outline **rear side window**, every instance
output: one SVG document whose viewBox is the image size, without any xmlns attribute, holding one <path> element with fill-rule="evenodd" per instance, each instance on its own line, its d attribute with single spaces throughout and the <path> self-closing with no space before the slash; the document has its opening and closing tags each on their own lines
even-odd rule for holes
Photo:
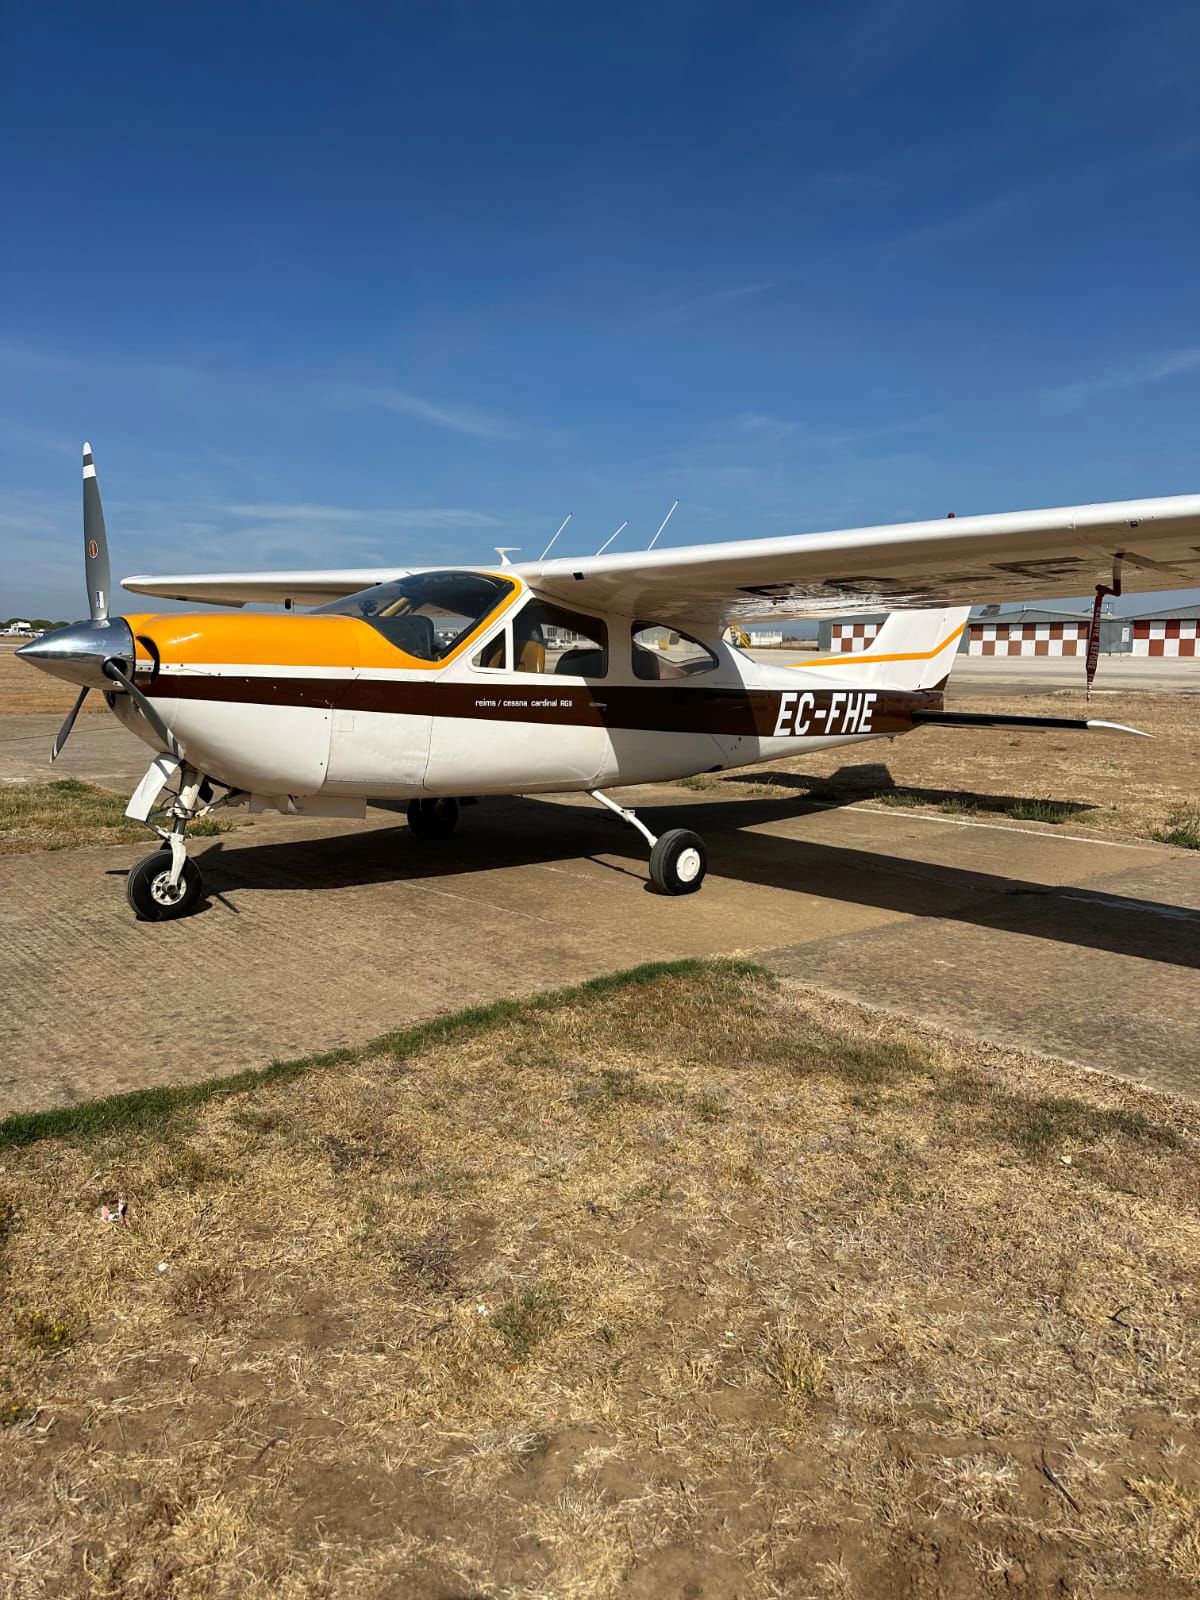
<svg viewBox="0 0 1200 1600">
<path fill-rule="evenodd" d="M 663 625 L 636 622 L 632 631 L 632 660 L 634 675 L 639 679 L 651 681 L 677 680 L 709 672 L 718 665 L 718 658 L 709 648 L 685 633 Z"/>
<path fill-rule="evenodd" d="M 515 670 L 522 673 L 600 678 L 606 677 L 608 665 L 608 634 L 606 625 L 598 619 L 571 611 L 534 599 L 523 607 L 513 621 L 513 646 Z"/>
</svg>

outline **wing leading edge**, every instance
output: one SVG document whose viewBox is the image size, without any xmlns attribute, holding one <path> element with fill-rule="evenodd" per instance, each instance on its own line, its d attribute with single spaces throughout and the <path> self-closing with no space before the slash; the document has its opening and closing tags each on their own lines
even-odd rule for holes
<svg viewBox="0 0 1200 1600">
<path fill-rule="evenodd" d="M 1200 586 L 1200 494 L 990 515 L 516 564 L 512 569 L 539 593 L 561 602 L 655 620 L 727 621 L 767 614 L 800 618 L 867 610 L 923 609 L 1083 595 L 1112 580 L 1116 562 L 1127 594 Z M 428 568 L 392 567 L 291 572 L 129 577 L 122 582 L 132 592 L 236 607 L 253 602 L 324 604 L 374 584 Z"/>
<path fill-rule="evenodd" d="M 406 576 L 416 569 L 409 567 L 280 572 L 179 575 L 136 575 L 122 580 L 122 586 L 129 591 L 163 598 L 239 607 L 249 603 L 291 603 L 308 606 L 326 604 L 378 583 Z"/>
<path fill-rule="evenodd" d="M 757 616 L 810 617 L 856 611 L 937 608 L 1089 594 L 1097 583 L 1110 584 L 1118 561 L 1125 593 L 1200 586 L 1200 495 L 1194 495 L 969 517 L 517 565 L 521 576 L 540 593 L 560 601 L 658 620 L 733 620 Z"/>
</svg>

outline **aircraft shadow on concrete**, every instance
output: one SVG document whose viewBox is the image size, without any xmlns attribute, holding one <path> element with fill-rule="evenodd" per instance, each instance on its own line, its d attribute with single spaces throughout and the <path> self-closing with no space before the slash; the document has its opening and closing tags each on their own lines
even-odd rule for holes
<svg viewBox="0 0 1200 1600">
<path fill-rule="evenodd" d="M 935 918 L 1190 968 L 1200 967 L 1200 914 L 1174 905 L 1065 885 L 1060 888 L 1004 874 L 890 856 L 886 852 L 742 830 L 810 811 L 811 805 L 795 797 L 778 801 L 763 799 L 641 806 L 638 813 L 656 833 L 672 826 L 695 826 L 708 844 L 710 872 L 730 879 L 918 917 Z M 223 848 L 220 839 L 204 851 L 202 860 L 209 910 L 234 907 L 238 890 L 318 890 L 392 883 L 396 886 L 506 868 L 589 860 L 640 880 L 653 893 L 635 835 L 613 817 L 530 798 L 489 801 L 466 810 L 453 837 L 438 843 L 419 842 L 405 826 Z"/>
<path fill-rule="evenodd" d="M 888 767 L 881 762 L 842 767 L 828 777 L 772 770 L 723 775 L 712 782 L 736 788 L 747 785 L 785 792 L 793 792 L 824 810 L 870 801 L 903 806 L 929 805 L 952 811 L 1006 816 L 1018 820 L 1046 821 L 1045 808 L 1051 806 L 1058 820 L 1082 818 L 1098 808 L 1091 802 L 927 787 L 895 783 Z"/>
</svg>

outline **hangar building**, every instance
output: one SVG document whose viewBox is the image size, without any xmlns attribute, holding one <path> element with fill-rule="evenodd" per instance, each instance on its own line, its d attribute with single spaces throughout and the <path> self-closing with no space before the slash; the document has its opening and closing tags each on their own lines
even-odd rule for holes
<svg viewBox="0 0 1200 1600">
<path fill-rule="evenodd" d="M 1092 610 L 1025 608 L 996 616 L 979 613 L 971 618 L 959 646 L 959 652 L 975 656 L 1050 657 L 1085 656 Z M 1101 653 L 1172 657 L 1200 657 L 1200 604 L 1122 617 L 1101 616 Z M 817 648 L 833 655 L 864 649 L 873 641 L 884 620 L 883 612 L 820 622 Z"/>
</svg>

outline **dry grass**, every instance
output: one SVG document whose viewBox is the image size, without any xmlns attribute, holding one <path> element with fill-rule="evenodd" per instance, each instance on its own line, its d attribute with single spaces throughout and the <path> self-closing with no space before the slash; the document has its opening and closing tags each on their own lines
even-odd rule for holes
<svg viewBox="0 0 1200 1600">
<path fill-rule="evenodd" d="M 875 742 L 859 751 L 835 750 L 726 777 L 703 775 L 688 785 L 732 796 L 808 791 L 816 801 L 836 804 L 866 802 L 919 807 L 948 813 L 1066 824 L 1197 848 L 1200 836 L 1195 796 L 1200 792 L 1200 697 L 1193 693 L 1099 694 L 1089 704 L 1082 693 L 1062 690 L 1026 695 L 990 693 L 981 684 L 956 687 L 953 678 L 947 704 L 958 710 L 1071 717 L 1094 717 L 1128 724 L 1153 734 L 1154 742 L 1105 733 L 924 728 L 896 740 Z"/>
<path fill-rule="evenodd" d="M 55 714 L 64 718 L 78 694 L 77 687 L 36 668 L 16 657 L 16 643 L 9 641 L 0 641 L 0 714 Z M 102 713 L 107 710 L 102 693 L 92 693 L 85 702 L 79 715 L 84 716 Z"/>
<path fill-rule="evenodd" d="M 126 797 L 70 777 L 50 782 L 0 785 L 0 855 L 137 841 L 152 845 L 152 837 L 143 825 L 125 818 Z M 228 831 L 234 824 L 225 819 L 205 818 L 188 829 L 191 837 L 209 836 Z"/>
<path fill-rule="evenodd" d="M 1182 1598 L 1200 1579 L 1200 1401 L 1195 1334 L 1200 1263 L 1200 1115 L 1067 1067 L 984 1051 L 826 1001 L 723 963 L 686 969 L 575 992 L 541 1008 L 497 1007 L 236 1092 L 121 1103 L 81 1126 L 105 1129 L 0 1150 L 0 1591 L 16 1596 L 469 1597 L 847 1596 L 1033 1594 Z M 97 1219 L 120 1194 L 129 1198 L 127 1229 Z"/>
<path fill-rule="evenodd" d="M 73 778 L 41 783 L 0 785 L 0 855 L 148 839 L 145 827 L 124 817 L 125 797 Z"/>
</svg>

